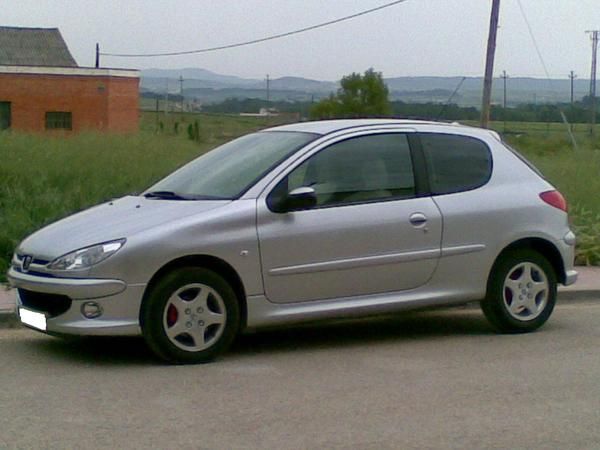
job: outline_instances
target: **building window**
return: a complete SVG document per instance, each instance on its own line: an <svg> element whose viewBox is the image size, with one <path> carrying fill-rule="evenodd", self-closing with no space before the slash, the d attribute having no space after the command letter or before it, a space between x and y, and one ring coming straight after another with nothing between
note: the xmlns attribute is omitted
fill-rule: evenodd
<svg viewBox="0 0 600 450"><path fill-rule="evenodd" d="M72 130L72 112L59 112L55 111L53 112L46 112L46 129L63 129Z"/></svg>
<svg viewBox="0 0 600 450"><path fill-rule="evenodd" d="M4 101L0 101L0 131L3 130L11 128L11 103Z"/></svg>

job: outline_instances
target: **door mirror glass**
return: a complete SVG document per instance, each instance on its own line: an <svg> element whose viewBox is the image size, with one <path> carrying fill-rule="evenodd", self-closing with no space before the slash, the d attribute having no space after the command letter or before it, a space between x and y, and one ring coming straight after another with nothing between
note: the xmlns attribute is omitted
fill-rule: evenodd
<svg viewBox="0 0 600 450"><path fill-rule="evenodd" d="M315 190L311 187L304 186L294 189L288 193L285 204L285 211L293 211L309 209L313 207L317 204L317 198Z"/></svg>

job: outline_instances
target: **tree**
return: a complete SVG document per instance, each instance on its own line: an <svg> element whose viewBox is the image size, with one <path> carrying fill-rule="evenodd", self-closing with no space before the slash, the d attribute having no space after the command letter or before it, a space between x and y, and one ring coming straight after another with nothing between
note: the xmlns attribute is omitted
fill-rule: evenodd
<svg viewBox="0 0 600 450"><path fill-rule="evenodd" d="M310 112L311 118L332 118L365 117L382 116L391 114L391 108L388 97L389 91L383 80L382 74L370 68L362 75L358 73L353 73L342 78L341 85L336 95L331 94L328 98L324 99L317 103L312 107Z"/></svg>

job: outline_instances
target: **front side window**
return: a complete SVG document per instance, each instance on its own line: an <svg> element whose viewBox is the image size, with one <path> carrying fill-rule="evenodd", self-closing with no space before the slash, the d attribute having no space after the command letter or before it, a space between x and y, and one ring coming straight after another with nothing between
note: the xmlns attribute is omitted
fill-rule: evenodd
<svg viewBox="0 0 600 450"><path fill-rule="evenodd" d="M299 187L313 187L317 197L317 207L399 198L415 197L415 184L408 140L405 134L377 134L353 138L331 145L305 161L280 182L271 194L272 200L278 198Z"/></svg>
<svg viewBox="0 0 600 450"><path fill-rule="evenodd" d="M421 134L420 138L426 162L429 177L430 189L432 194L436 195L460 192L474 189L483 185L490 179L492 168L492 160L490 151L486 144L477 139L465 136L445 134Z"/></svg>
<svg viewBox="0 0 600 450"><path fill-rule="evenodd" d="M63 129L72 130L72 112L61 112L55 111L53 112L46 112L45 120L46 122L46 129Z"/></svg>

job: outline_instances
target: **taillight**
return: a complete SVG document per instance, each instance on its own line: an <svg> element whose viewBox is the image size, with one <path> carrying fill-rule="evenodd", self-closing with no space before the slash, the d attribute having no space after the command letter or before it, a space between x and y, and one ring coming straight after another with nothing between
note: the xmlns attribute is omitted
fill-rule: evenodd
<svg viewBox="0 0 600 450"><path fill-rule="evenodd" d="M542 200L546 203L554 207L566 212L568 208L566 200L560 192L556 190L549 191L543 192L539 195Z"/></svg>

